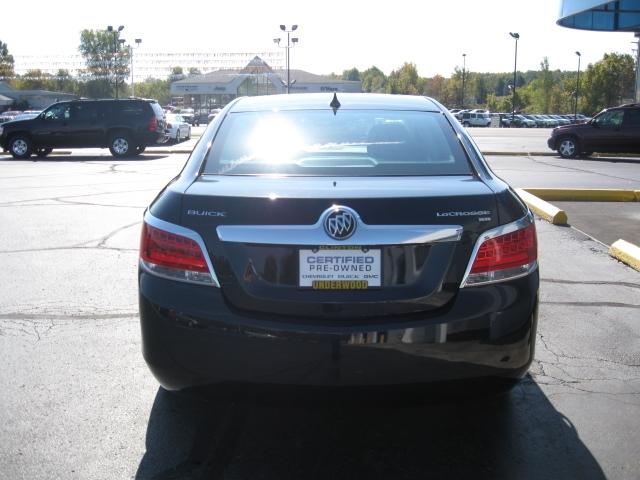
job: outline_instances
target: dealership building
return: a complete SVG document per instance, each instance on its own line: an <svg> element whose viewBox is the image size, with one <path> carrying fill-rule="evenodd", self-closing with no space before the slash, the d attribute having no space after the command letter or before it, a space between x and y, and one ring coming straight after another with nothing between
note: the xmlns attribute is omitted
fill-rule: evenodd
<svg viewBox="0 0 640 480"><path fill-rule="evenodd" d="M243 69L222 69L199 75L193 76L171 83L171 96L178 97L183 97L185 105L197 106L224 105L236 97L245 96L267 95L287 93L287 70L283 69L274 70L263 60L259 56L255 56ZM290 83L290 93L337 92L361 92L361 82L344 80L314 74L300 70L291 69L289 73Z"/></svg>
<svg viewBox="0 0 640 480"><path fill-rule="evenodd" d="M621 0L604 2L600 0L562 0L560 7L560 14L556 24L565 27L584 30L603 31L634 32L636 38L640 39L640 0ZM640 41L636 52L636 101L640 101Z"/></svg>

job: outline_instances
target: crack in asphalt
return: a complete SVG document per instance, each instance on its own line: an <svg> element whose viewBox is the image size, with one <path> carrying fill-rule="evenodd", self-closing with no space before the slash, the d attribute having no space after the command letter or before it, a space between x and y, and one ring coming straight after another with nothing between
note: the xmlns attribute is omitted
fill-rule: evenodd
<svg viewBox="0 0 640 480"><path fill-rule="evenodd" d="M570 360L587 361L603 363L612 363L612 364L634 368L640 367L640 363L627 363L619 361L598 357L576 356L567 354L563 352L558 352L550 347L542 334L541 335L538 331L537 338L542 344L545 350L549 353L554 356L556 363L577 367L591 367L584 365L572 365L560 361L561 358ZM550 362L544 362L552 365L554 364Z"/></svg>
<svg viewBox="0 0 640 480"><path fill-rule="evenodd" d="M21 253L26 253L50 251L84 249L97 249L117 251L128 252L136 252L139 250L135 248L112 247L105 245L112 237L125 230L134 226L140 225L143 221L139 220L137 221L120 227L97 239L92 239L82 243L69 246L35 248L31 249L5 250L0 250L0 254ZM94 242L98 243L95 245L89 245Z"/></svg>
<svg viewBox="0 0 640 480"><path fill-rule="evenodd" d="M51 251L74 250L107 250L121 252L136 252L140 251L136 248L122 248L118 247L96 246L63 246L59 247L35 248L34 249L8 250L0 251L0 254L28 253L43 252Z"/></svg>
<svg viewBox="0 0 640 480"><path fill-rule="evenodd" d="M542 334L538 333L537 339L544 349L553 357L553 361L547 361L538 359L534 360L534 365L539 367L539 373L531 372L532 379L540 385L566 387L582 394L593 394L608 395L613 397L624 396L640 396L640 391L620 392L612 393L583 385L589 382L614 382L621 383L625 386L635 382L640 382L640 377L635 376L626 378L606 376L595 377L591 372L585 372L585 376L578 376L570 373L566 368L579 368L592 369L611 368L606 365L597 365L597 363L604 363L633 368L639 368L640 364L627 363L608 359L568 355L561 352L557 352L551 348ZM562 360L575 360L591 362L591 365L574 365ZM564 379L548 370L553 367L566 377Z"/></svg>
<svg viewBox="0 0 640 480"><path fill-rule="evenodd" d="M54 197L44 197L26 200L18 200L0 203L0 207L7 206L23 206L22 204L26 202L47 201L70 202L68 199L90 197L102 195L109 195L144 192L151 192L149 191L157 192L158 188L149 188L147 189L139 189L119 191L96 192L87 194L69 195ZM29 205L23 205L28 207Z"/></svg>
<svg viewBox="0 0 640 480"><path fill-rule="evenodd" d="M595 172L591 170L561 165L556 165L540 160L535 157L531 156L525 157L537 164L578 172L582 173L586 173L604 177L611 178L618 180L633 181L637 181L637 179L631 179L627 177L621 177L598 172Z"/></svg>
<svg viewBox="0 0 640 480"><path fill-rule="evenodd" d="M146 208L146 205L123 205L109 204L89 202L72 201L66 200L54 200L56 201L70 206L75 205L98 206L104 207L123 208L129 208L142 209Z"/></svg>
<svg viewBox="0 0 640 480"><path fill-rule="evenodd" d="M634 304L630 304L619 302L589 302L569 301L565 302L561 301L541 301L540 304L555 305L577 306L590 307L610 307L623 308L640 309L640 305Z"/></svg>
<svg viewBox="0 0 640 480"><path fill-rule="evenodd" d="M99 320L108 319L117 319L134 318L138 316L138 311L130 311L128 312L124 312L104 314L62 314L40 313L32 313L14 312L0 313L0 320L18 320L32 321L47 320L63 320L67 319L78 320L89 320L94 319Z"/></svg>
<svg viewBox="0 0 640 480"><path fill-rule="evenodd" d="M130 320L134 320L138 318L138 311L132 312L126 312L106 314L94 313L77 313L73 314L65 313L36 313L10 312L0 313L0 337L32 337L37 343L55 328L68 327L76 327L83 324L79 324L78 321L90 321L90 328L108 326L112 326L114 321Z"/></svg>
<svg viewBox="0 0 640 480"><path fill-rule="evenodd" d="M560 279L546 278L541 278L541 282L551 283L558 284L581 285L610 285L623 286L633 288L640 288L640 283L625 282L619 281L601 281L597 280L591 281L580 281Z"/></svg>

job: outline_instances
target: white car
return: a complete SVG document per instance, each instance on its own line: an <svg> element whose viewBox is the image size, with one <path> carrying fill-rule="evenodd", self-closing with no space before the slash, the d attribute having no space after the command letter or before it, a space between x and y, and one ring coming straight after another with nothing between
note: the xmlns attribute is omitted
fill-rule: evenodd
<svg viewBox="0 0 640 480"><path fill-rule="evenodd" d="M188 140L191 136L191 125L183 119L181 115L175 114L166 114L166 127L165 132L168 140L172 140L177 143L184 139Z"/></svg>

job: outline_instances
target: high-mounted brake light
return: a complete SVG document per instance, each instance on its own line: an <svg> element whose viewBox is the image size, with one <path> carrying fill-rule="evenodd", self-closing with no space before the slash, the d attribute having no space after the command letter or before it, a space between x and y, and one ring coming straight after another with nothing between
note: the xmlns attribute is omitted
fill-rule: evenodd
<svg viewBox="0 0 640 480"><path fill-rule="evenodd" d="M156 275L172 279L195 283L212 285L216 284L212 276L206 259L202 249L198 242L186 236L181 235L152 226L145 222L142 229L140 247L140 263L144 270Z"/></svg>
<svg viewBox="0 0 640 480"><path fill-rule="evenodd" d="M504 281L524 276L537 269L537 243L535 226L528 216L524 219L484 233L479 240L480 244L474 250L470 265L462 283L462 287Z"/></svg>

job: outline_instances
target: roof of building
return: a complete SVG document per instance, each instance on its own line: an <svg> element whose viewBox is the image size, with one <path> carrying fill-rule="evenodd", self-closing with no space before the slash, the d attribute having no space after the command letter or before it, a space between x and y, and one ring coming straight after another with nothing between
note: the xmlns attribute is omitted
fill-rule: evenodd
<svg viewBox="0 0 640 480"><path fill-rule="evenodd" d="M77 97L77 95L61 92L51 91L38 89L28 90L18 90L11 87L5 82L0 82L0 92L6 97L15 98L31 96L62 96L66 97L68 96Z"/></svg>
<svg viewBox="0 0 640 480"><path fill-rule="evenodd" d="M244 69L223 69L214 71L199 75L193 76L174 82L174 84L210 84L215 83L224 84L228 84L240 75L272 74L280 78L285 83L287 76L286 69L273 70L267 63L263 61L260 57L256 56L247 65ZM290 69L289 73L291 82L304 83L360 83L356 81L349 81L311 73L302 70Z"/></svg>
<svg viewBox="0 0 640 480"><path fill-rule="evenodd" d="M602 31L626 31L637 32L640 28L640 0L626 0L622 2L617 2L597 0L562 0L559 17L557 24L565 27L578 29Z"/></svg>

